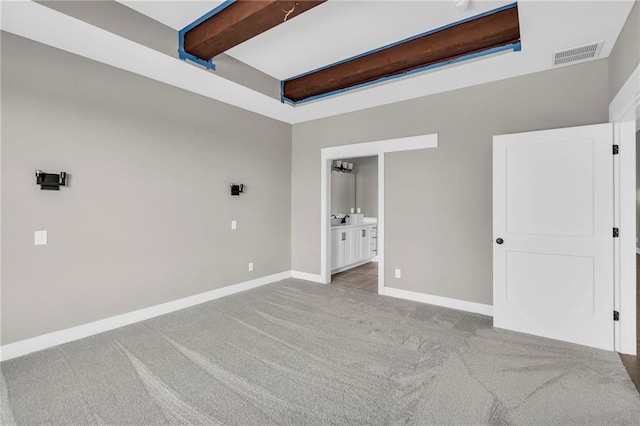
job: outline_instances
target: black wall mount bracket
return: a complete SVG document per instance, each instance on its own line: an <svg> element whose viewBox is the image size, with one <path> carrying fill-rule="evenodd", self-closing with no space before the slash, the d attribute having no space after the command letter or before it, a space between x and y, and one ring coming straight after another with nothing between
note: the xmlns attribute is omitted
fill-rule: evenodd
<svg viewBox="0 0 640 426"><path fill-rule="evenodd" d="M66 186L67 178L67 172L53 173L45 173L40 170L36 170L35 174L36 176L36 183L41 186L41 190L59 190L59 186Z"/></svg>

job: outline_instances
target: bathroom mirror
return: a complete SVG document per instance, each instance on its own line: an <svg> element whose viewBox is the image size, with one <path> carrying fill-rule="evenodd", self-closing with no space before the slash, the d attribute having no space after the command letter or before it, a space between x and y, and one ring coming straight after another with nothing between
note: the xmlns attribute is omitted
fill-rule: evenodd
<svg viewBox="0 0 640 426"><path fill-rule="evenodd" d="M353 164L353 169L351 173L347 173L340 171L332 170L331 175L331 215L349 214L353 208L356 212L359 207L361 211L366 217L377 217L378 211L378 160L377 156L366 157L346 160L346 162ZM334 166L338 165L334 160Z"/></svg>
<svg viewBox="0 0 640 426"><path fill-rule="evenodd" d="M349 213L351 209L356 207L356 173L344 173L335 171L331 171L331 214L334 215Z"/></svg>

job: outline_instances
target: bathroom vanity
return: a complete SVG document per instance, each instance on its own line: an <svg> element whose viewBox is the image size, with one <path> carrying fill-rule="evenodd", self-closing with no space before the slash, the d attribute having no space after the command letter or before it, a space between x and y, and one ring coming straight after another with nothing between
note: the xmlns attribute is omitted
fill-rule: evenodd
<svg viewBox="0 0 640 426"><path fill-rule="evenodd" d="M331 266L332 274L353 268L369 261L377 255L377 223L365 223L363 224L342 224L331 227Z"/></svg>

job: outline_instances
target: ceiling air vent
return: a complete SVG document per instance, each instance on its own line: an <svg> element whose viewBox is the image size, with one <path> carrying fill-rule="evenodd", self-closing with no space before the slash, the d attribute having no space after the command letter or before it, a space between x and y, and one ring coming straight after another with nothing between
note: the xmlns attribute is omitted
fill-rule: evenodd
<svg viewBox="0 0 640 426"><path fill-rule="evenodd" d="M553 65L556 66L575 62L582 61L596 57L599 55L603 42L599 42L573 48L559 52L556 52L553 56Z"/></svg>

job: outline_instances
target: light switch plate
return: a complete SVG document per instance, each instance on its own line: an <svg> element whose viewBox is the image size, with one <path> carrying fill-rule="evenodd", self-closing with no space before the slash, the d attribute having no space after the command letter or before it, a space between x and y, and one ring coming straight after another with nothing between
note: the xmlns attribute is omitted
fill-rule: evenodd
<svg viewBox="0 0 640 426"><path fill-rule="evenodd" d="M34 245L47 245L48 241L48 235L46 230L42 230L44 231L35 231L34 234Z"/></svg>
<svg viewBox="0 0 640 426"><path fill-rule="evenodd" d="M237 222L236 220L232 220L231 223L231 229L233 230L237 229Z"/></svg>
<svg viewBox="0 0 640 426"><path fill-rule="evenodd" d="M401 270L399 269L395 269L395 278L400 279L401 277Z"/></svg>
<svg viewBox="0 0 640 426"><path fill-rule="evenodd" d="M248 271L250 271L250 272L254 270L254 266L253 262L250 262L248 265Z"/></svg>

